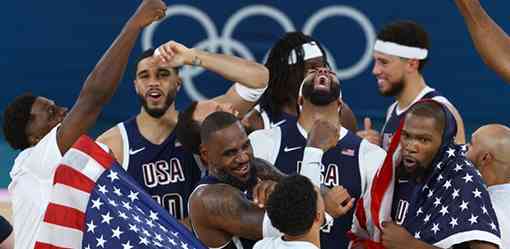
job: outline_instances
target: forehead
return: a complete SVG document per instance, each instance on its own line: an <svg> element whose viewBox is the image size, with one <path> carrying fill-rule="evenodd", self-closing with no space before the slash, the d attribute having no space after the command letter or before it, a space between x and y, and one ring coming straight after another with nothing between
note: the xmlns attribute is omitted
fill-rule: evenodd
<svg viewBox="0 0 510 249"><path fill-rule="evenodd" d="M441 136L440 126L434 118L430 117L414 115L410 113L406 115L404 126L403 125L403 130L409 133L416 135L422 135Z"/></svg>
<svg viewBox="0 0 510 249"><path fill-rule="evenodd" d="M391 61L398 60L400 57L393 55L388 54L376 51L373 51L373 55L374 59L381 59Z"/></svg>
<svg viewBox="0 0 510 249"><path fill-rule="evenodd" d="M141 72L142 71L150 71L160 69L166 69L172 71L173 71L173 68L169 66L165 66L160 60L155 58L155 57L152 56L150 57L145 58L138 62L137 69L137 73Z"/></svg>
<svg viewBox="0 0 510 249"><path fill-rule="evenodd" d="M51 100L44 97L37 97L35 100L33 105L32 106L32 111L38 111L45 108L46 107L54 104L54 101Z"/></svg>
<svg viewBox="0 0 510 249"><path fill-rule="evenodd" d="M305 67L309 68L320 67L318 66L323 66L325 62L324 63L324 58L323 56L319 56L321 57L312 58L304 61L304 63Z"/></svg>
<svg viewBox="0 0 510 249"><path fill-rule="evenodd" d="M245 131L240 122L237 122L225 128L215 132L211 135L210 144L221 149L221 150L225 150L245 143L248 138Z"/></svg>

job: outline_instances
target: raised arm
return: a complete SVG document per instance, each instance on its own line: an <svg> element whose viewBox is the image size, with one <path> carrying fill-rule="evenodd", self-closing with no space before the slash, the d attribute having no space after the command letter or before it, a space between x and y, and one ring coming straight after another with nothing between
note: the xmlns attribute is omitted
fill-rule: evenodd
<svg viewBox="0 0 510 249"><path fill-rule="evenodd" d="M252 61L229 55L221 54L211 53L195 48L188 48L182 44L174 41L170 41L158 48L158 53L161 58L172 66L191 65L202 67L219 75L225 79L232 82L237 82L226 93L215 98L215 101L232 104L242 117L252 108L257 100L263 93L267 85L269 78L269 70L263 65Z"/></svg>
<svg viewBox="0 0 510 249"><path fill-rule="evenodd" d="M199 239L205 243L208 247L218 247L223 245L230 240L232 236L237 236L253 240L262 238L262 226L264 214L264 209L258 208L251 202L247 200L239 190L225 184L215 184L202 187L193 193L190 199L190 216Z"/></svg>
<svg viewBox="0 0 510 249"><path fill-rule="evenodd" d="M163 17L167 6L160 0L144 0L134 14L124 26L121 32L111 46L103 56L93 70L89 75L84 84L76 102L68 114L63 121L61 126L58 131L57 136L58 145L61 153L65 153L80 136L93 126L103 107L110 99L114 93L121 79L127 64L128 58L142 28Z"/></svg>
<svg viewBox="0 0 510 249"><path fill-rule="evenodd" d="M457 6L463 16L474 44L478 52L486 64L508 83L510 83L510 38L494 21L485 11L478 0L454 0Z"/></svg>

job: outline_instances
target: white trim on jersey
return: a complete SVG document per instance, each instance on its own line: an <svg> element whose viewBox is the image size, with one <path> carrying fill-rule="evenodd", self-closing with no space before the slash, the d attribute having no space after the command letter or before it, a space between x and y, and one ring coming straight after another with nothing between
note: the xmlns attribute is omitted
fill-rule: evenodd
<svg viewBox="0 0 510 249"><path fill-rule="evenodd" d="M129 152L130 148L129 145L129 141L126 128L125 127L123 123L121 122L122 123L118 123L117 126L119 129L121 135L123 146L123 159L122 166L125 171L128 171L130 155Z"/></svg>
<svg viewBox="0 0 510 249"><path fill-rule="evenodd" d="M258 130L251 133L249 137L253 150L254 156L268 161L273 164L275 163L280 150L282 137L281 136L281 127L276 127L268 130ZM381 148L368 142L369 141L363 139L360 145L358 156L358 164L360 169L361 181L361 189L363 194L368 189L367 185L370 183L377 170L382 164L387 153ZM302 164L302 168L309 166L313 167L320 163L320 159L315 158L310 160L306 160L303 158L303 161L307 163L307 165ZM340 131L339 141L347 135L348 131L342 127ZM298 124L298 129L302 136L306 139L307 137L306 131ZM313 175L304 175L312 179L313 179ZM303 157L309 156L304 153Z"/></svg>

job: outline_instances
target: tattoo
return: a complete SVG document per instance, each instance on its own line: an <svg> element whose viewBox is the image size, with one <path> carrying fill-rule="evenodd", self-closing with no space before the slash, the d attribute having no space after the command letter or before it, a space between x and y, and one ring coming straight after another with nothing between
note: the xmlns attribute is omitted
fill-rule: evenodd
<svg viewBox="0 0 510 249"><path fill-rule="evenodd" d="M234 236L250 239L261 239L262 235L262 224L264 213L263 209L258 208L245 197L241 191L227 184L215 184L210 186L205 187L199 197L201 204L204 208L202 211L207 213L207 222L208 226L228 233Z"/></svg>
<svg viewBox="0 0 510 249"><path fill-rule="evenodd" d="M199 56L194 56L192 60L192 65L195 66L201 66L202 64L202 62L200 58L197 57Z"/></svg>
<svg viewBox="0 0 510 249"><path fill-rule="evenodd" d="M207 195L204 195L202 199L202 204L210 213L212 215L230 219L239 219L243 209L246 210L247 208L247 203L242 201L242 193L238 190L226 184L217 184L213 186L215 187L208 188Z"/></svg>
<svg viewBox="0 0 510 249"><path fill-rule="evenodd" d="M267 161L263 159L258 158L254 158L253 162L253 166L255 166L257 170L257 177L263 180L272 180L277 182L281 180L282 178L286 176L286 174L285 174L280 171L270 163Z"/></svg>

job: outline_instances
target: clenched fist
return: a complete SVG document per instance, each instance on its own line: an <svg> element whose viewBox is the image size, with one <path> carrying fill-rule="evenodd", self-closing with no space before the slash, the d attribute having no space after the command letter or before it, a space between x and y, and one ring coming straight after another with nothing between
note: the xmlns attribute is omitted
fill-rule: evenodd
<svg viewBox="0 0 510 249"><path fill-rule="evenodd" d="M136 27L143 28L149 25L153 22L159 20L165 16L166 10L166 5L163 1L159 0L143 0L133 16L132 15L131 21Z"/></svg>

